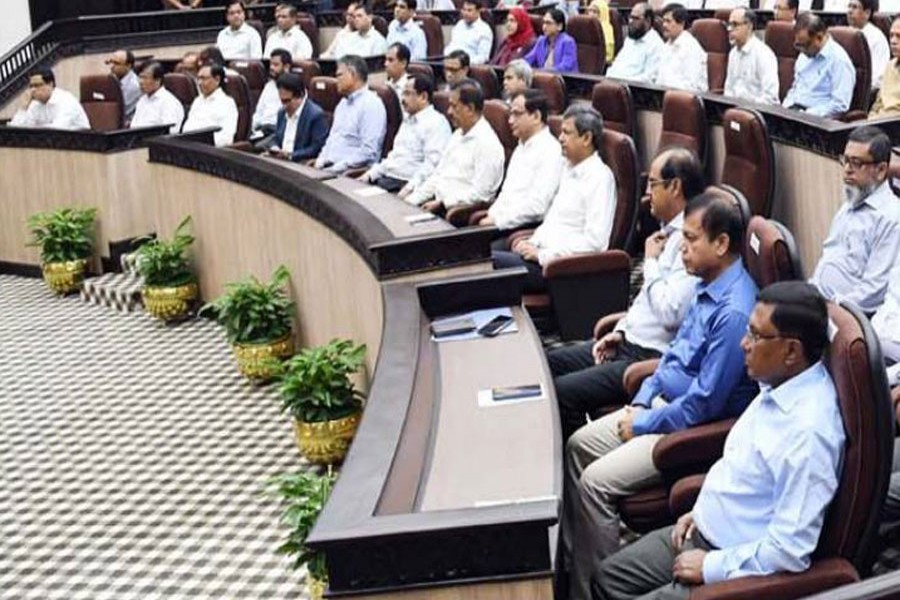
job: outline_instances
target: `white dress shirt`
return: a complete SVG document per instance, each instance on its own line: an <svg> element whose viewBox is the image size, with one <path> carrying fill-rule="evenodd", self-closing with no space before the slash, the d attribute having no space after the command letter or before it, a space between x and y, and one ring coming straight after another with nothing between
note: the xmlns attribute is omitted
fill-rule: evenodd
<svg viewBox="0 0 900 600"><path fill-rule="evenodd" d="M874 90L880 88L883 75L891 58L888 41L882 30L869 21L861 30L867 41L870 51L872 69L871 86Z"/></svg>
<svg viewBox="0 0 900 600"><path fill-rule="evenodd" d="M187 132L215 126L221 128L214 135L215 145L220 147L233 143L238 121L238 109L233 99L225 93L221 88L217 88L211 95L205 96L201 93L192 103L187 120L182 131Z"/></svg>
<svg viewBox="0 0 900 600"><path fill-rule="evenodd" d="M542 220L557 192L564 162L562 157L560 144L546 126L524 143L519 143L512 154L503 186L496 200L490 207L488 213L498 229L508 230L530 222L537 222Z"/></svg>
<svg viewBox="0 0 900 600"><path fill-rule="evenodd" d="M452 0L423 0L423 2L417 4L419 10L426 11L453 11L457 10Z"/></svg>
<svg viewBox="0 0 900 600"><path fill-rule="evenodd" d="M452 29L451 40L445 50L445 56L456 50L463 50L468 54L471 64L486 64L490 58L490 53L493 40L493 31L480 17L470 25L461 18Z"/></svg>
<svg viewBox="0 0 900 600"><path fill-rule="evenodd" d="M355 55L363 57L375 56L385 54L387 47L387 43L384 37L372 26L364 36L358 30L341 37L337 43L337 47L333 47L333 58L338 59L347 55Z"/></svg>
<svg viewBox="0 0 900 600"><path fill-rule="evenodd" d="M599 155L595 153L574 167L567 162L563 169L557 193L543 222L535 231L530 241L538 250L538 261L542 266L554 259L580 253L602 251L608 249L617 200L617 193L614 175Z"/></svg>
<svg viewBox="0 0 900 600"><path fill-rule="evenodd" d="M130 127L135 128L171 124L170 133L174 134L179 132L184 118L184 109L182 103L164 87L160 87L153 95L144 95L138 100Z"/></svg>
<svg viewBox="0 0 900 600"><path fill-rule="evenodd" d="M871 323L880 340L884 357L889 360L900 363L900 268L895 267L892 271L884 303L876 312L872 318ZM891 386L898 385L900 381L888 381Z"/></svg>
<svg viewBox="0 0 900 600"><path fill-rule="evenodd" d="M307 98L306 95L293 115L289 115L285 109L285 115L286 125L282 143L281 150L289 155L293 153L295 149L295 144L298 125Z"/></svg>
<svg viewBox="0 0 900 600"><path fill-rule="evenodd" d="M503 179L505 158L504 149L492 127L485 118L481 117L465 135L460 128L453 132L437 167L430 177L411 194L406 199L411 203L419 205L433 198L441 201L446 208L483 201L492 201Z"/></svg>
<svg viewBox="0 0 900 600"><path fill-rule="evenodd" d="M397 95L398 101L402 100L403 92L409 79L409 74L405 72L396 80L391 80L390 77L386 78L386 83L395 93Z"/></svg>
<svg viewBox="0 0 900 600"><path fill-rule="evenodd" d="M823 12L835 12L846 13L848 8L849 0L824 0L823 7Z"/></svg>
<svg viewBox="0 0 900 600"><path fill-rule="evenodd" d="M260 60L262 56L262 44L260 36L256 29L245 22L239 29L234 30L229 26L220 31L217 37L216 45L222 53L226 60L242 59L247 60Z"/></svg>
<svg viewBox="0 0 900 600"><path fill-rule="evenodd" d="M119 80L120 87L122 91L124 103L124 111L126 121L130 120L133 116L138 101L142 95L139 84L139 79L136 73L131 69L123 78Z"/></svg>
<svg viewBox="0 0 900 600"><path fill-rule="evenodd" d="M269 58L273 50L280 49L284 49L291 53L292 59L310 59L313 55L313 48L311 42L306 34L302 30L299 25L295 25L286 32L276 28L268 37L265 44L264 57Z"/></svg>
<svg viewBox="0 0 900 600"><path fill-rule="evenodd" d="M401 125L394 140L393 148L386 158L371 168L368 173L368 179L372 181L380 177L385 176L400 180L407 181L407 188L412 192L432 174L439 163L451 136L451 130L447 119L430 104L414 115L407 117Z"/></svg>
<svg viewBox="0 0 900 600"><path fill-rule="evenodd" d="M736 44L729 52L724 95L735 97L755 102L771 104L779 104L779 84L777 59L770 47L752 34L741 49Z"/></svg>
<svg viewBox="0 0 900 600"><path fill-rule="evenodd" d="M688 30L684 30L676 39L665 43L662 50L658 69L655 81L657 85L690 91L704 92L708 90L707 54L695 37Z"/></svg>
<svg viewBox="0 0 900 600"><path fill-rule="evenodd" d="M655 29L651 29L639 39L634 39L630 37L626 37L622 48L605 74L609 77L636 81L651 82L655 80L664 43Z"/></svg>
<svg viewBox="0 0 900 600"><path fill-rule="evenodd" d="M879 2L879 12L890 14L894 14L900 12L900 0L884 0Z"/></svg>
<svg viewBox="0 0 900 600"><path fill-rule="evenodd" d="M355 32L346 25L339 30L326 50L320 54L320 58L337 58L336 53L344 43L345 39Z"/></svg>
<svg viewBox="0 0 900 600"><path fill-rule="evenodd" d="M59 88L54 88L47 102L43 103L33 99L25 110L19 109L10 122L10 126L63 129L68 130L90 129L90 124L87 116L80 102L73 94Z"/></svg>
<svg viewBox="0 0 900 600"><path fill-rule="evenodd" d="M252 129L257 130L266 125L275 126L277 119L278 113L282 108L282 104L278 92L275 80L270 79L264 87L257 102L256 109L252 118Z"/></svg>

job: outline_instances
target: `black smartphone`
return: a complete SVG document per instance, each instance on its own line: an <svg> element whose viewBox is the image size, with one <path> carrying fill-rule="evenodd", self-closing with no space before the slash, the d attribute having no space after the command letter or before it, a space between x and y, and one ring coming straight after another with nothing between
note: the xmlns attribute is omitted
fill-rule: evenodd
<svg viewBox="0 0 900 600"><path fill-rule="evenodd" d="M487 337L494 337L514 320L512 316L504 315L499 315L478 329L477 333L482 336Z"/></svg>
<svg viewBox="0 0 900 600"><path fill-rule="evenodd" d="M491 389L493 402L500 402L510 400L537 397L542 395L542 389L540 384L532 384L528 385L503 387L495 387Z"/></svg>
<svg viewBox="0 0 900 600"><path fill-rule="evenodd" d="M464 318L452 319L431 323L431 331L435 338L440 338L470 332L476 329L475 322L470 318Z"/></svg>

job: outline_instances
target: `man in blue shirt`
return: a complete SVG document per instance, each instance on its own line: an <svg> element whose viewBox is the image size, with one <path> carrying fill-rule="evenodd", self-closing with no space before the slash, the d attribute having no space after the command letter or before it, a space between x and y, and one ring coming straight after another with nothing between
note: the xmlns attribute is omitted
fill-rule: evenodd
<svg viewBox="0 0 900 600"><path fill-rule="evenodd" d="M618 548L619 533L618 500L661 481L652 459L653 448L664 434L740 414L756 392L756 385L748 378L739 348L758 289L740 260L744 226L738 207L720 196L704 192L686 204L683 226L682 259L687 272L701 279L694 298L677 333L653 376L646 380L630 405L580 428L566 443L564 472L563 547L571 578L573 600L589 599L589 580L603 559Z"/></svg>
<svg viewBox="0 0 900 600"><path fill-rule="evenodd" d="M389 25L387 39L387 44L401 43L406 46L409 50L412 61L421 61L425 59L427 54L427 44L425 35L418 22L413 19L417 7L416 0L398 0L394 6L394 18Z"/></svg>
<svg viewBox="0 0 900 600"><path fill-rule="evenodd" d="M692 586L743 577L806 571L819 539L827 508L837 490L846 436L834 384L820 357L828 345L828 318L825 302L812 285L797 281L775 283L761 292L742 343L749 375L759 383L762 389L728 435L722 457L709 471L692 512L681 517L675 525L657 530L603 562L592 585L593 596L602 600L676 598L689 598Z"/></svg>
<svg viewBox="0 0 900 600"><path fill-rule="evenodd" d="M783 100L783 106L819 116L835 118L846 112L850 106L856 80L856 72L851 60L844 49L828 35L826 23L817 15L805 11L798 16L794 29L794 45L801 53L795 64L793 84Z"/></svg>

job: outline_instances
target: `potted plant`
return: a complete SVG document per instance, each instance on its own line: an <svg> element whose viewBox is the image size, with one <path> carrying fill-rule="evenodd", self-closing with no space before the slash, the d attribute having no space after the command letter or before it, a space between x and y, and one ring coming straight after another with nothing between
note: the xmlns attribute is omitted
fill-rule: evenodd
<svg viewBox="0 0 900 600"><path fill-rule="evenodd" d="M295 420L295 430L301 452L312 462L320 464L332 464L342 461L359 424L363 400L362 395L351 380L351 376L361 368L365 354L365 345L354 346L351 340L333 340L327 344L317 347L304 349L297 355L285 362L281 380L280 391L283 411L289 411Z"/></svg>
<svg viewBox="0 0 900 600"><path fill-rule="evenodd" d="M49 288L58 294L65 294L79 289L83 281L85 269L93 248L93 229L97 210L93 208L62 208L56 210L38 213L28 218L27 224L34 239L27 245L40 247L43 277Z"/></svg>
<svg viewBox="0 0 900 600"><path fill-rule="evenodd" d="M293 344L291 336L291 323L295 304L288 299L286 286L290 278L287 268L282 265L275 270L271 282L265 283L252 276L246 281L226 284L224 293L214 301L205 305L200 312L212 311L218 322L225 327L228 338L233 347L238 368L243 375L252 379L265 380L271 379L279 373L282 359L293 355Z"/></svg>
<svg viewBox="0 0 900 600"><path fill-rule="evenodd" d="M306 565L308 571L307 586L311 600L321 600L327 583L327 571L324 554L306 546L306 541L327 501L334 484L335 478L330 468L327 473L304 472L277 476L270 481L270 493L279 497L284 507L281 520L291 528L288 540L277 549L279 553L295 557L294 569Z"/></svg>
<svg viewBox="0 0 900 600"><path fill-rule="evenodd" d="M171 240L156 238L144 242L136 251L135 267L143 279L142 299L147 312L153 316L167 321L183 317L187 314L198 295L198 287L189 262L188 251L194 239L187 231L192 218L188 216L178 225Z"/></svg>

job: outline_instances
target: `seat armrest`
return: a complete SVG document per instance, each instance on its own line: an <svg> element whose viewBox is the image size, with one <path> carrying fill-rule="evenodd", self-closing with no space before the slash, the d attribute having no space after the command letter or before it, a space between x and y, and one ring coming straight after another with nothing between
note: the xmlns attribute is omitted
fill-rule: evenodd
<svg viewBox="0 0 900 600"><path fill-rule="evenodd" d="M471 226L477 226L482 219L488 215L488 209L480 209L470 213L468 225Z"/></svg>
<svg viewBox="0 0 900 600"><path fill-rule="evenodd" d="M445 218L451 225L458 228L468 226L472 214L477 211L483 210L490 206L490 202L480 201L470 204L455 206L447 210Z"/></svg>
<svg viewBox="0 0 900 600"><path fill-rule="evenodd" d="M724 447L725 439L736 421L735 417L694 427L665 435L655 446L653 452L653 463L662 472L689 468L693 466L708 466L720 458Z"/></svg>
<svg viewBox="0 0 900 600"><path fill-rule="evenodd" d="M628 311L621 311L623 312L612 313L600 318L595 325L594 330L594 339L598 340L603 336L612 331L620 320L625 317Z"/></svg>
<svg viewBox="0 0 900 600"><path fill-rule="evenodd" d="M858 581L860 576L850 562L840 558L827 558L814 561L809 569L801 573L781 573L765 576L743 577L707 585L702 585L691 589L690 600L758 600L762 598L777 598L781 600L792 600Z"/></svg>
<svg viewBox="0 0 900 600"><path fill-rule="evenodd" d="M660 363L660 359L650 359L634 363L627 368L623 376L623 384L628 396L633 397L640 387L643 381L654 373Z"/></svg>
<svg viewBox="0 0 900 600"><path fill-rule="evenodd" d="M852 122L861 120L865 120L868 118L868 114L866 111L855 109L857 110L851 110L845 113L839 119L840 121L845 122Z"/></svg>
<svg viewBox="0 0 900 600"><path fill-rule="evenodd" d="M669 505L671 514L677 518L691 511L699 494L706 475L701 473L700 475L692 475L678 480L671 488L669 494Z"/></svg>
<svg viewBox="0 0 900 600"><path fill-rule="evenodd" d="M355 167L343 172L341 175L345 177L356 179L368 171L368 167Z"/></svg>
<svg viewBox="0 0 900 600"><path fill-rule="evenodd" d="M606 250L608 251L577 254L553 260L543 267L543 274L545 278L550 279L557 277L562 277L601 273L615 271L630 270L630 257L623 250Z"/></svg>
<svg viewBox="0 0 900 600"><path fill-rule="evenodd" d="M229 148L235 150L251 153L260 153L254 151L254 146L250 142L246 141L239 141L230 145Z"/></svg>

